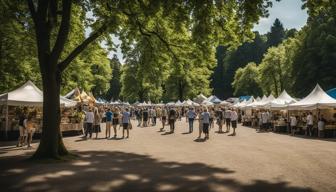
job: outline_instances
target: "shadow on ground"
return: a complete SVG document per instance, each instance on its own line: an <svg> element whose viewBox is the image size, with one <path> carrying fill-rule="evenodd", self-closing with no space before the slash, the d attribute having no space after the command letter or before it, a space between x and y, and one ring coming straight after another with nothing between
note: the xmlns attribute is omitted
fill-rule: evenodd
<svg viewBox="0 0 336 192"><path fill-rule="evenodd" d="M228 191L251 192L257 191L288 192L308 192L313 189L294 187L290 186L285 182L279 182L275 183L262 180L256 180L249 184L242 183L234 179L233 180L235 171L225 168L219 168L200 163L163 162L146 155L120 152L92 151L87 152L77 152L81 157L77 160L68 162L56 163L45 163L39 164L25 161L26 156L6 158L0 158L0 186L3 191L108 191L202 191Z"/></svg>

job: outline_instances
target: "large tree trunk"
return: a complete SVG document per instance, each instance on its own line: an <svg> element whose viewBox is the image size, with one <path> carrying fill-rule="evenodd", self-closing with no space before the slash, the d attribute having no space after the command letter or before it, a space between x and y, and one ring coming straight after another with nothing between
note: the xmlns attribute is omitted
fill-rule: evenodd
<svg viewBox="0 0 336 192"><path fill-rule="evenodd" d="M60 85L61 81L60 73L52 69L47 67L44 74L42 72L43 88L43 97L44 101L43 110L43 120L42 135L39 146L37 150L33 156L33 158L42 159L59 159L63 156L69 154L64 145L62 140L62 136L60 130Z"/></svg>

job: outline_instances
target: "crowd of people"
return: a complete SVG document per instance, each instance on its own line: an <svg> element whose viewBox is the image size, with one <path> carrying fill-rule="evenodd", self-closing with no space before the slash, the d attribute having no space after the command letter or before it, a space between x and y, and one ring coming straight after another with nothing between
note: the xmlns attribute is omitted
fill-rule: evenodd
<svg viewBox="0 0 336 192"><path fill-rule="evenodd" d="M285 114L277 115L273 115L272 111L266 110L260 110L256 111L252 114L253 118L252 126L255 126L257 131L268 131L270 130L275 131L276 126L274 124L275 121L283 122L284 127L286 127L286 131L293 136L299 131L304 130L304 134L307 136L311 136L315 135L319 137L323 136L322 134L324 129L327 122L323 115L324 114L317 115L313 115L312 111L298 115L292 114L291 115Z"/></svg>
<svg viewBox="0 0 336 192"><path fill-rule="evenodd" d="M238 115L234 109L208 107L197 107L199 108L187 107L121 107L123 106L106 107L100 106L102 107L86 107L84 111L81 106L77 108L76 116L79 120L79 124L82 128L83 135L83 139L97 139L102 131L101 124L106 122L104 138L109 139L117 138L120 128L122 128L122 138L129 138L132 127L131 119L136 119L138 127L156 126L157 120L161 121L161 126L159 131L173 134L176 129L176 121L185 118L189 126L187 131L191 134L194 130L194 122L198 120L199 128L199 140L204 133L204 140L209 140L209 129L215 128L215 122L218 126L218 133L229 133L232 126L233 131L229 136L235 136L237 127ZM33 118L34 118L33 114L28 113L25 109L19 116L20 137L19 135L17 147L18 145L20 147L26 145L31 149L31 143L35 128ZM226 131L223 131L223 126L226 125ZM169 126L168 130L165 126Z"/></svg>

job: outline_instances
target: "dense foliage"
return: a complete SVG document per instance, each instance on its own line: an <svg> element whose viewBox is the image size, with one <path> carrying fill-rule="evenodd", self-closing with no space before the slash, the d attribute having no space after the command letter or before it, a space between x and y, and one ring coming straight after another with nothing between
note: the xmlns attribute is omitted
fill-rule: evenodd
<svg viewBox="0 0 336 192"><path fill-rule="evenodd" d="M336 50L336 31L334 26L336 25L336 1L326 1L312 0L310 1L305 1L304 7L308 9L309 16L307 24L303 29L298 32L292 30L288 30L286 35L281 35L281 37L287 37L287 39L278 45L269 48L257 68L259 86L262 87L263 94L268 94L272 93L276 96L280 94L282 90L286 90L290 93L297 97L302 97L307 95L318 82L326 90L335 87L336 83L335 75L336 71L335 62L336 58L335 54ZM242 87L247 87L250 83L251 78L242 76L242 72L249 69L250 65L244 68L237 70L233 85L234 85L236 93L241 93ZM250 88L242 88L247 91ZM256 94L251 91L250 94ZM278 26L282 26L281 25L274 23Z"/></svg>

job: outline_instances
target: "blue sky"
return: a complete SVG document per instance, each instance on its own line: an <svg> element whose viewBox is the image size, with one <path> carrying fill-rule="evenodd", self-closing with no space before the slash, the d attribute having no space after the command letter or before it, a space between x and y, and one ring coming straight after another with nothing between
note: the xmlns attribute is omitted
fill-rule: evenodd
<svg viewBox="0 0 336 192"><path fill-rule="evenodd" d="M254 28L254 30L258 31L262 34L264 34L270 31L270 28L276 18L279 18L285 28L289 29L294 28L298 29L302 28L305 24L307 20L308 15L306 11L301 9L302 4L302 0L282 0L279 2L275 2L277 1L273 0L273 7L269 9L269 17L267 18L260 18L259 23Z"/></svg>
<svg viewBox="0 0 336 192"><path fill-rule="evenodd" d="M260 18L259 23L254 27L253 31L258 31L262 34L269 32L271 27L273 23L276 18L279 18L280 20L283 24L284 28L288 29L295 28L299 30L300 29L306 24L307 18L308 16L306 10L302 10L301 8L302 4L302 0L282 0L279 2L275 2L277 1L273 0L273 4L272 8L269 8L269 17L265 18ZM112 58L113 54L117 54L117 55L119 59L123 64L124 60L122 58L122 54L120 48L119 49L118 47L117 52L110 52L109 54L109 58ZM115 37L113 38L116 44L122 43Z"/></svg>

